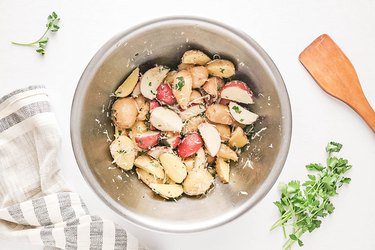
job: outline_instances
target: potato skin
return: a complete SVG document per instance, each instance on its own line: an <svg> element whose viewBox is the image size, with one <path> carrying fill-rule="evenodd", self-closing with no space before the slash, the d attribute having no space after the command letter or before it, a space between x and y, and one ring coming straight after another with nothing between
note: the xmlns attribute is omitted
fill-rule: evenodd
<svg viewBox="0 0 375 250"><path fill-rule="evenodd" d="M221 139L222 142L225 142L229 140L231 135L231 131L229 126L228 125L220 124L215 124L216 128L219 132Z"/></svg>
<svg viewBox="0 0 375 250"><path fill-rule="evenodd" d="M132 98L130 97L126 97L128 98L122 98L118 99L113 103L112 108L112 112L111 117L113 122L118 128L122 129L131 128L134 124L136 120L138 114L137 105L136 101Z"/></svg>
<svg viewBox="0 0 375 250"><path fill-rule="evenodd" d="M172 88L173 94L175 97L178 103L182 109L186 109L190 100L190 98L192 91L192 77L188 70L183 70L178 72L175 76L174 83L173 81Z"/></svg>
<svg viewBox="0 0 375 250"><path fill-rule="evenodd" d="M206 67L202 66L197 66L189 69L189 71L192 77L192 87L195 88L199 88L204 85L208 78L208 71Z"/></svg>
<svg viewBox="0 0 375 250"><path fill-rule="evenodd" d="M234 75L235 73L235 69L234 65L231 61L222 59L216 59L209 62L208 62L206 66L209 73L209 75L216 76L222 78L228 78Z"/></svg>
<svg viewBox="0 0 375 250"><path fill-rule="evenodd" d="M227 106L220 104L213 104L209 106L208 106L205 113L207 117L211 122L216 123L227 125L231 125L233 123L233 119L231 115L230 114L229 109Z"/></svg>
<svg viewBox="0 0 375 250"><path fill-rule="evenodd" d="M181 61L182 63L187 64L204 65L211 60L206 54L199 50L187 50L183 55Z"/></svg>

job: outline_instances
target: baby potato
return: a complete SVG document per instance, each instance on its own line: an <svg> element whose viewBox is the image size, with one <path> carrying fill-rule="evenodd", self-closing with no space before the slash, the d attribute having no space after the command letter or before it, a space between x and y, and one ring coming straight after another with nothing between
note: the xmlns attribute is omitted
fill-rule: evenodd
<svg viewBox="0 0 375 250"><path fill-rule="evenodd" d="M182 161L180 157L171 153L164 153L160 155L159 159L164 169L167 176L177 183L182 183L185 178L187 174L186 167L184 163Z"/></svg>
<svg viewBox="0 0 375 250"><path fill-rule="evenodd" d="M244 146L249 143L249 141L246 135L241 127L236 127L236 128L232 133L231 137L228 143L232 147L240 148Z"/></svg>
<svg viewBox="0 0 375 250"><path fill-rule="evenodd" d="M219 91L224 84L223 80L221 78L217 77L211 77L204 83L203 88L208 94L214 97L217 97L219 93L218 91Z"/></svg>
<svg viewBox="0 0 375 250"><path fill-rule="evenodd" d="M204 65L211 60L206 54L201 51L197 50L187 50L183 55L181 61L186 64Z"/></svg>
<svg viewBox="0 0 375 250"><path fill-rule="evenodd" d="M208 71L209 75L215 76L223 78L228 78L234 75L235 73L235 67L233 63L231 61L222 59L216 59L207 63L206 67Z"/></svg>
<svg viewBox="0 0 375 250"><path fill-rule="evenodd" d="M143 95L139 95L135 100L136 101L138 113L137 120L143 121L146 120L146 117L149 111L150 107L150 106L149 102L147 102Z"/></svg>
<svg viewBox="0 0 375 250"><path fill-rule="evenodd" d="M199 88L207 81L208 77L208 71L206 67L202 66L197 66L189 69L189 71L192 77L192 87L195 88Z"/></svg>
<svg viewBox="0 0 375 250"><path fill-rule="evenodd" d="M164 78L164 82L170 85L172 84L175 78L175 76L177 73L178 72L174 70L169 72L168 72L165 79Z"/></svg>
<svg viewBox="0 0 375 250"><path fill-rule="evenodd" d="M175 184L159 184L154 183L150 184L150 186L153 191L162 197L166 199L171 199L176 198L182 195L183 191L183 189L181 185Z"/></svg>
<svg viewBox="0 0 375 250"><path fill-rule="evenodd" d="M230 125L233 123L233 119L231 115L230 114L228 106L227 106L220 104L213 104L209 106L208 106L205 113L208 119L212 122L226 125Z"/></svg>
<svg viewBox="0 0 375 250"><path fill-rule="evenodd" d="M138 180L139 179L148 186L150 187L151 184L161 184L163 183L163 179L158 179L160 178L155 177L155 175L151 174L148 172L140 168L136 168L136 172L138 176Z"/></svg>
<svg viewBox="0 0 375 250"><path fill-rule="evenodd" d="M202 97L202 96L199 91L195 90L193 90L190 96L190 98L189 102L193 104L203 104L204 102L203 98Z"/></svg>
<svg viewBox="0 0 375 250"><path fill-rule="evenodd" d="M220 135L221 141L224 142L228 141L230 138L231 133L230 128L228 125L220 124L214 124Z"/></svg>
<svg viewBox="0 0 375 250"><path fill-rule="evenodd" d="M135 166L144 170L153 175L157 178L162 179L166 178L165 177L164 171L162 167L158 161L146 155L142 155L142 156L137 157L134 162L134 164Z"/></svg>
<svg viewBox="0 0 375 250"><path fill-rule="evenodd" d="M136 85L138 81L139 75L139 69L137 66L137 68L132 71L132 72L126 79L118 88L115 92L115 95L118 97L126 97L132 92Z"/></svg>
<svg viewBox="0 0 375 250"><path fill-rule="evenodd" d="M235 151L234 152L231 148L224 144L221 144L219 151L217 156L224 159L236 161L238 160L238 157Z"/></svg>
<svg viewBox="0 0 375 250"><path fill-rule="evenodd" d="M191 171L190 171L183 183L183 189L184 193L190 196L200 195L206 193L209 189L213 183L214 179L212 175L208 172L206 168L201 168L195 169L195 168Z"/></svg>
<svg viewBox="0 0 375 250"><path fill-rule="evenodd" d="M131 128L134 124L136 120L138 113L136 101L132 98L130 97L126 97L128 98L122 98L118 99L113 103L111 116L113 122L118 128L122 129Z"/></svg>
<svg viewBox="0 0 375 250"><path fill-rule="evenodd" d="M197 116L190 118L185 124L182 131L184 135L185 134L196 132L198 131L198 127L201 123L205 122L205 119L201 116Z"/></svg>
<svg viewBox="0 0 375 250"><path fill-rule="evenodd" d="M178 69L179 71L184 70L189 70L189 69L194 67L194 64L190 64L182 63L178 65Z"/></svg>
<svg viewBox="0 0 375 250"><path fill-rule="evenodd" d="M129 170L133 168L133 166L137 151L133 142L129 137L122 135L120 135L113 141L112 142L109 148L110 148L110 152L113 158L113 163L115 163L121 168L125 170Z"/></svg>
<svg viewBox="0 0 375 250"><path fill-rule="evenodd" d="M192 78L190 73L186 70L183 70L178 72L175 76L174 82L172 84L172 88L173 94L175 97L178 103L182 109L186 109L188 105L190 100L190 96L192 92Z"/></svg>
<svg viewBox="0 0 375 250"><path fill-rule="evenodd" d="M227 183L229 182L230 174L230 165L221 158L217 158L216 163L216 171L222 183Z"/></svg>

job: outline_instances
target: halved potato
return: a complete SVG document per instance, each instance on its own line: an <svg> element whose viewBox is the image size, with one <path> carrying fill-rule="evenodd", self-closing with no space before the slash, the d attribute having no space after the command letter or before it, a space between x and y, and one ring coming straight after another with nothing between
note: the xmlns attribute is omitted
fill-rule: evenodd
<svg viewBox="0 0 375 250"><path fill-rule="evenodd" d="M204 102L203 98L202 97L202 96L199 91L195 90L193 90L191 94L189 102L195 104L203 104Z"/></svg>
<svg viewBox="0 0 375 250"><path fill-rule="evenodd" d="M204 65L211 60L206 54L201 51L197 50L189 50L185 52L182 57L182 63L188 64L203 65Z"/></svg>
<svg viewBox="0 0 375 250"><path fill-rule="evenodd" d="M112 142L110 146L110 151L113 158L113 163L115 163L121 168L125 170L129 170L133 168L134 162L137 152L135 145L132 140L128 137L124 135L120 135L113 141Z"/></svg>
<svg viewBox="0 0 375 250"><path fill-rule="evenodd" d="M238 160L238 156L237 156L236 152L226 145L225 144L221 144L219 151L217 156L224 159L236 161Z"/></svg>
<svg viewBox="0 0 375 250"><path fill-rule="evenodd" d="M199 88L207 81L208 77L208 70L203 66L197 66L189 69L189 71L192 77L192 87L195 88Z"/></svg>
<svg viewBox="0 0 375 250"><path fill-rule="evenodd" d="M234 65L231 61L222 59L216 59L207 63L206 67L209 73L209 75L215 76L223 78L228 78L234 75L235 73L235 67Z"/></svg>
<svg viewBox="0 0 375 250"><path fill-rule="evenodd" d="M162 66L157 66L153 68L152 68L145 72L141 79L140 84L140 90L143 96L151 100L155 98L156 96L158 86L162 83L170 69L168 67Z"/></svg>
<svg viewBox="0 0 375 250"><path fill-rule="evenodd" d="M194 67L194 64L190 64L182 63L177 66L178 70L178 71L185 70L189 70L189 69Z"/></svg>
<svg viewBox="0 0 375 250"><path fill-rule="evenodd" d="M201 168L195 169L195 168L191 171L190 171L183 183L183 189L184 193L190 196L200 195L206 193L209 189L213 183L214 179L212 175L207 171L207 168Z"/></svg>
<svg viewBox="0 0 375 250"><path fill-rule="evenodd" d="M120 98L115 101L112 106L111 111L111 117L113 122L118 128L122 129L131 128L134 124L136 120L136 118L138 114L137 105L134 99L130 97L125 97L127 98Z"/></svg>
<svg viewBox="0 0 375 250"><path fill-rule="evenodd" d="M180 116L173 111L167 108L163 107L157 107L152 110L150 117L150 122L153 126L159 130L164 131L166 131L181 132L183 125L182 118L181 120Z"/></svg>
<svg viewBox="0 0 375 250"><path fill-rule="evenodd" d="M230 166L226 161L225 163L224 159L218 157L216 160L216 171L219 177L219 178L222 182L223 183L228 183L230 178Z"/></svg>
<svg viewBox="0 0 375 250"><path fill-rule="evenodd" d="M226 125L230 125L233 123L233 119L229 111L229 110L228 106L220 104L213 104L209 106L208 106L205 113L208 119L212 122Z"/></svg>
<svg viewBox="0 0 375 250"><path fill-rule="evenodd" d="M181 112L179 114L182 120L185 121L202 113L205 112L206 108L205 109L204 105L194 105L189 107L185 110Z"/></svg>
<svg viewBox="0 0 375 250"><path fill-rule="evenodd" d="M133 70L131 74L127 77L125 81L119 86L115 92L115 95L118 97L125 97L132 93L138 81L139 75L139 69L137 66L137 68Z"/></svg>
<svg viewBox="0 0 375 250"><path fill-rule="evenodd" d="M164 80L164 82L169 84L170 85L173 83L175 76L177 73L177 71L173 70L174 71L169 71L166 76Z"/></svg>
<svg viewBox="0 0 375 250"><path fill-rule="evenodd" d="M237 127L232 133L231 137L228 143L232 147L240 148L244 146L249 143L249 141L246 135L241 127Z"/></svg>
<svg viewBox="0 0 375 250"><path fill-rule="evenodd" d="M185 178L187 174L186 167L184 163L182 161L180 157L171 153L164 153L160 155L159 159L164 169L166 174L174 181L177 183L182 183Z"/></svg>
<svg viewBox="0 0 375 250"><path fill-rule="evenodd" d="M192 78L190 73L186 70L183 70L178 72L175 76L174 82L172 84L172 88L173 94L175 97L178 103L182 109L186 109L188 105L190 100L190 96L192 92Z"/></svg>
<svg viewBox="0 0 375 250"><path fill-rule="evenodd" d="M142 155L142 156L137 157L134 162L134 164L135 166L144 170L155 176L156 178L163 179L165 178L165 176L163 168L158 161L146 155Z"/></svg>
<svg viewBox="0 0 375 250"><path fill-rule="evenodd" d="M259 116L257 114L253 113L234 102L230 102L229 105L229 109L232 116L236 121L242 124L248 125L253 123L257 120Z"/></svg>
<svg viewBox="0 0 375 250"><path fill-rule="evenodd" d="M150 186L153 191L164 198L169 199L177 198L178 197L182 195L183 191L183 189L181 185L175 184L157 184L154 183L150 184Z"/></svg>
<svg viewBox="0 0 375 250"><path fill-rule="evenodd" d="M231 133L230 128L228 125L220 124L215 124L216 129L219 131L220 135L221 141L224 142L228 141L230 138Z"/></svg>
<svg viewBox="0 0 375 250"><path fill-rule="evenodd" d="M150 184L161 184L163 183L163 179L158 179L160 178L155 177L155 175L151 174L148 172L140 168L136 168L136 172L138 176L139 179L148 186L150 186Z"/></svg>
<svg viewBox="0 0 375 250"><path fill-rule="evenodd" d="M201 148L197 151L194 164L194 169L205 168L207 164L207 160L205 154L205 152L203 148Z"/></svg>
<svg viewBox="0 0 375 250"><path fill-rule="evenodd" d="M203 123L198 126L198 129L203 139L205 146L208 151L210 155L214 157L218 152L220 148L221 142L220 135L215 126L209 123Z"/></svg>

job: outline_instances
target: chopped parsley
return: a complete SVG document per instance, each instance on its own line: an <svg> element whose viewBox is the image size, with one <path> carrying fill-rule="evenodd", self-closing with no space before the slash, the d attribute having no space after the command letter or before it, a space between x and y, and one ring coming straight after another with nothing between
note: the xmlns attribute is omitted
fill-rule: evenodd
<svg viewBox="0 0 375 250"><path fill-rule="evenodd" d="M181 91L182 89L185 84L184 78L181 76L179 77L177 77L178 82L177 83L175 86L175 88L176 90Z"/></svg>
<svg viewBox="0 0 375 250"><path fill-rule="evenodd" d="M151 86L152 84L152 82L149 82L148 85Z"/></svg>
<svg viewBox="0 0 375 250"><path fill-rule="evenodd" d="M150 90L151 94L156 95L156 93L152 90Z"/></svg>
<svg viewBox="0 0 375 250"><path fill-rule="evenodd" d="M233 106L232 108L236 113L240 114L242 112L238 106Z"/></svg>
<svg viewBox="0 0 375 250"><path fill-rule="evenodd" d="M245 120L241 118L240 121L241 122L243 122Z"/></svg>
<svg viewBox="0 0 375 250"><path fill-rule="evenodd" d="M225 69L224 68L220 68L220 72L223 73L224 73Z"/></svg>

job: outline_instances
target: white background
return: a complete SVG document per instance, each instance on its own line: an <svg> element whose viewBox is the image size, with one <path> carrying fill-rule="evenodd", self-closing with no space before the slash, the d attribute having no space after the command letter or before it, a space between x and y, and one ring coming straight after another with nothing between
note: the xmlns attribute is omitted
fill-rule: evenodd
<svg viewBox="0 0 375 250"><path fill-rule="evenodd" d="M290 151L285 167L278 181L287 181L295 178L304 179L306 174L304 167L306 163L325 160L324 147L328 141L334 140L345 144L341 155L349 159L354 167L349 173L353 183L341 190L339 197L333 199L336 209L333 215L325 219L321 228L304 237L305 250L313 249L328 250L336 249L345 250L359 249L364 250L375 249L375 135L360 118L346 105L329 96L319 88L298 61L298 55L314 38L323 33L329 33L342 48L355 66L368 100L375 108L375 1L368 0L346 1L340 0L304 1L300 0L250 1L204 1L200 0L180 1L122 1L86 0L66 1L38 0L28 1L0 0L0 95L31 84L44 84L48 87L56 115L64 136L61 159L62 169L71 187L82 195L92 212L111 218L124 225L143 242L152 249L175 250L203 250L281 249L283 239L281 231L270 232L269 228L279 215L272 202L279 198L276 185L254 209L233 222L213 230L187 235L168 235L144 231L126 222L103 205L88 187L81 176L75 161L70 143L69 124L70 106L75 88L81 74L94 53L112 36L132 26L151 19L171 15L195 15L214 19L242 30L255 39L269 54L281 71L290 94L293 116L293 133ZM28 41L38 37L43 32L46 16L55 10L61 17L61 29L50 40L44 57L36 54L32 48L10 45L11 40ZM42 249L15 243L0 241L0 249Z"/></svg>

